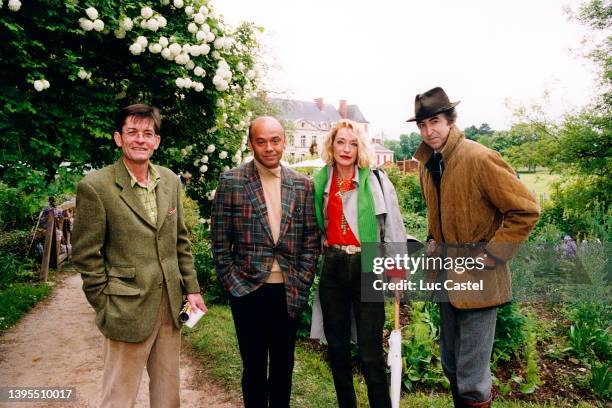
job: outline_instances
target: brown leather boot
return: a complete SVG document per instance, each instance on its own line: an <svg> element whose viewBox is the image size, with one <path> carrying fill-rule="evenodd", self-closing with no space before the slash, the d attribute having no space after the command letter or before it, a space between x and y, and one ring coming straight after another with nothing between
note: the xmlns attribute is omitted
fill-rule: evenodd
<svg viewBox="0 0 612 408"><path fill-rule="evenodd" d="M492 400L490 397L488 400L481 402L476 402L468 400L463 400L464 407L469 408L491 408L492 404Z"/></svg>

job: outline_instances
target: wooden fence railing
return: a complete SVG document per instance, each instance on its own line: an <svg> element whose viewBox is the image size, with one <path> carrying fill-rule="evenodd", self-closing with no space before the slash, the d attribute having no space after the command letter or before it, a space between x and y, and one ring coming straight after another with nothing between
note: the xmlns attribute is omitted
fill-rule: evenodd
<svg viewBox="0 0 612 408"><path fill-rule="evenodd" d="M70 258L72 251L71 237L75 210L75 200L73 199L54 207L50 207L44 210L42 217L46 217L46 226L45 239L40 274L40 280L46 281L48 277L49 268L57 268L61 263Z"/></svg>

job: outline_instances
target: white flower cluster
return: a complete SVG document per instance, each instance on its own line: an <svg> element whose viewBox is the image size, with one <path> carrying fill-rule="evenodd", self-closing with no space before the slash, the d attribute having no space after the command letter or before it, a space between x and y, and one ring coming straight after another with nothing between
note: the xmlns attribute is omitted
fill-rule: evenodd
<svg viewBox="0 0 612 408"><path fill-rule="evenodd" d="M166 18L159 14L155 14L154 10L150 7L146 6L141 8L141 15L142 19L140 23L141 28L150 30L156 32L158 29L166 27L167 23Z"/></svg>
<svg viewBox="0 0 612 408"><path fill-rule="evenodd" d="M91 72L87 72L87 71L81 68L78 72L78 77L83 80L90 79L91 77Z"/></svg>
<svg viewBox="0 0 612 408"><path fill-rule="evenodd" d="M216 191L216 189L214 189L206 193L206 195L207 199L212 201L214 198Z"/></svg>
<svg viewBox="0 0 612 408"><path fill-rule="evenodd" d="M191 153L193 151L194 145L189 145L182 149L181 150L181 155L184 157Z"/></svg>
<svg viewBox="0 0 612 408"><path fill-rule="evenodd" d="M225 60L221 59L218 66L214 77L212 81L218 91L222 92L226 91L229 87L229 83L232 77L232 73L229 66Z"/></svg>
<svg viewBox="0 0 612 408"><path fill-rule="evenodd" d="M113 31L116 38L121 39L125 38L126 32L131 31L133 27L133 21L132 19L128 17L124 17L119 23L119 28Z"/></svg>
<svg viewBox="0 0 612 408"><path fill-rule="evenodd" d="M209 159L207 155L205 155L200 159L196 159L193 163L194 166L196 166L201 162L203 164L204 164L208 163Z"/></svg>
<svg viewBox="0 0 612 408"><path fill-rule="evenodd" d="M8 7L11 11L16 12L20 9L22 4L21 1L17 0L9 0L7 4ZM0 7L2 7L2 3L0 0Z"/></svg>
<svg viewBox="0 0 612 408"><path fill-rule="evenodd" d="M197 92L201 92L204 90L204 86L202 82L193 81L189 78L184 78L178 77L175 82L177 87L180 88L191 88L195 90Z"/></svg>
<svg viewBox="0 0 612 408"><path fill-rule="evenodd" d="M233 44L233 39L230 37L219 37L215 39L213 44L216 50L218 50L229 51L231 48Z"/></svg>
<svg viewBox="0 0 612 408"><path fill-rule="evenodd" d="M232 156L232 161L236 164L240 164L242 160L242 155L241 150L237 150L237 151L233 157Z"/></svg>
<svg viewBox="0 0 612 408"><path fill-rule="evenodd" d="M99 14L96 8L90 7L85 10L85 12L88 18L80 18L79 23L80 27L85 31L89 31L94 30L99 32L103 31L104 27L104 22L98 18Z"/></svg>
<svg viewBox="0 0 612 408"><path fill-rule="evenodd" d="M137 55L141 54L146 48L148 44L148 42L147 38L143 36L139 36L136 40L132 45L130 45L129 49L132 54Z"/></svg>
<svg viewBox="0 0 612 408"><path fill-rule="evenodd" d="M42 80L35 80L33 84L34 87L36 91L40 92L50 87L50 83L45 79L40 79Z"/></svg>

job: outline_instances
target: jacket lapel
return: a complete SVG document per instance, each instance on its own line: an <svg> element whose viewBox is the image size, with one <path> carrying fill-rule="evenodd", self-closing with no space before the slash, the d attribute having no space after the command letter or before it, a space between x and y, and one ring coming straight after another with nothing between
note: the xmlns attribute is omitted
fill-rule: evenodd
<svg viewBox="0 0 612 408"><path fill-rule="evenodd" d="M247 181L245 184L245 189L253 208L265 231L271 241L273 242L273 238L270 227L268 222L267 211L263 189L259 174L256 170L254 161L249 162L245 168Z"/></svg>
<svg viewBox="0 0 612 408"><path fill-rule="evenodd" d="M156 226L151 222L147 213L142 204L131 187L130 176L121 158L115 163L115 181L117 185L121 187L120 197L128 206L136 214L146 223L153 228Z"/></svg>
<svg viewBox="0 0 612 408"><path fill-rule="evenodd" d="M281 166L281 203L282 213L278 240L280 241L285 234L288 228L290 216L293 214L295 206L295 191L293 183L293 179L286 168Z"/></svg>
<svg viewBox="0 0 612 408"><path fill-rule="evenodd" d="M159 182L156 188L157 211L158 215L157 220L157 230L161 229L162 226L168 214L168 210L170 201L170 194L169 187L170 183L165 179L161 172L159 172L161 177Z"/></svg>

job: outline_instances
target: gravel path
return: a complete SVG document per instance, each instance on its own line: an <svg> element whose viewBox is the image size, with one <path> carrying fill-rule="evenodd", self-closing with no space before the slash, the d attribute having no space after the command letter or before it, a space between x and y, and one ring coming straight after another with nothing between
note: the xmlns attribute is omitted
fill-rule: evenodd
<svg viewBox="0 0 612 408"><path fill-rule="evenodd" d="M103 365L102 347L103 337L95 325L93 311L87 302L81 289L81 280L79 274L62 274L50 298L40 303L15 326L0 336L0 386L59 387L76 387L77 401L72 403L0 403L0 407L96 407L99 402ZM241 406L234 397L227 394L206 376L201 363L191 356L188 345L184 341L181 355L181 407L207 407L230 408ZM148 376L145 369L139 392L136 407L148 407Z"/></svg>

